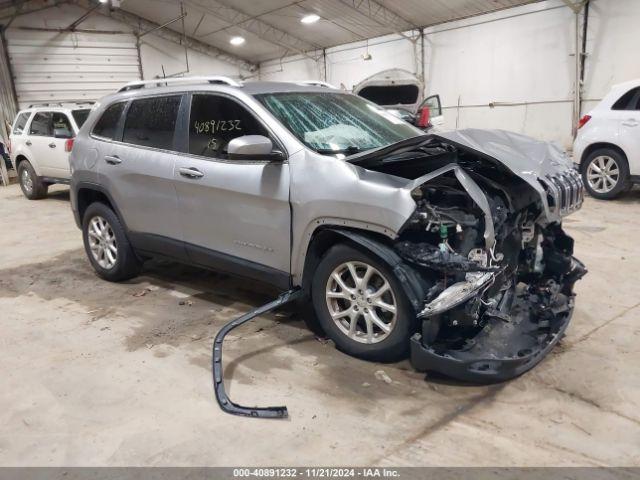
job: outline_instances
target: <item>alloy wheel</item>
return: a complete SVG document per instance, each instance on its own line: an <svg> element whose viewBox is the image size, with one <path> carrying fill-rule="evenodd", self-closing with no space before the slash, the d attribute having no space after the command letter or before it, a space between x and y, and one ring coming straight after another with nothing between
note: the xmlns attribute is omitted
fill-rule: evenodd
<svg viewBox="0 0 640 480"><path fill-rule="evenodd" d="M351 339L360 343L372 344L380 342L389 336L396 325L397 307L396 299L392 288L389 282L382 273L372 266L362 262L351 261L343 263L334 269L327 282L326 289L326 303L331 317L341 332Z"/></svg>
<svg viewBox="0 0 640 480"><path fill-rule="evenodd" d="M103 268L108 270L114 267L116 263L118 254L116 238L112 228L108 222L102 216L95 216L90 220L88 228L88 237L90 250L95 261Z"/></svg>
<svg viewBox="0 0 640 480"><path fill-rule="evenodd" d="M620 178L620 170L618 164L612 157L603 155L594 158L587 167L587 181L591 189L598 193L603 194L611 192L616 186Z"/></svg>
<svg viewBox="0 0 640 480"><path fill-rule="evenodd" d="M33 181L29 172L26 168L23 168L21 176L21 181L22 185L29 195L33 192Z"/></svg>

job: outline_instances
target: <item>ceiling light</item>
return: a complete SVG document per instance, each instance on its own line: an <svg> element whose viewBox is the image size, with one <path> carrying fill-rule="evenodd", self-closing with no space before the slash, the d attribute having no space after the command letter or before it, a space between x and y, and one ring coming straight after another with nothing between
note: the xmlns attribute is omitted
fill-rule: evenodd
<svg viewBox="0 0 640 480"><path fill-rule="evenodd" d="M245 38L240 36L235 36L230 39L230 44L237 46L241 45L245 43Z"/></svg>
<svg viewBox="0 0 640 480"><path fill-rule="evenodd" d="M308 14L301 18L301 23L308 24L316 23L316 22L320 20L320 16L316 14Z"/></svg>

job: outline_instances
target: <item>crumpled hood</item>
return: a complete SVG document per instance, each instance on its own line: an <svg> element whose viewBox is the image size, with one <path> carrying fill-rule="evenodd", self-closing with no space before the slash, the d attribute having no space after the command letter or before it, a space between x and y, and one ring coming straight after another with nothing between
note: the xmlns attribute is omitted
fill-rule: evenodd
<svg viewBox="0 0 640 480"><path fill-rule="evenodd" d="M461 148L465 148L498 161L534 188L540 195L548 222L559 221L562 216L568 213L557 209L552 210L549 205L547 197L547 192L539 180L549 184L552 177L565 176L574 169L571 160L566 153L550 142L541 141L521 134L500 130L465 129L448 132L440 132L434 135L454 144Z"/></svg>
<svg viewBox="0 0 640 480"><path fill-rule="evenodd" d="M448 132L440 132L434 136L440 137L496 159L520 177L531 176L542 178L548 175L554 175L572 168L572 162L565 152L552 143L538 140L521 134L502 130L465 129Z"/></svg>

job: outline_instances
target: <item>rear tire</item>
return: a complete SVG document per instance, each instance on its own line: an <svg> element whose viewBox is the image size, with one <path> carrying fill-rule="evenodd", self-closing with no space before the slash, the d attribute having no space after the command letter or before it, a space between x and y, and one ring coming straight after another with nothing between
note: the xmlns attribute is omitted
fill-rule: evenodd
<svg viewBox="0 0 640 480"><path fill-rule="evenodd" d="M136 256L126 236L125 230L114 211L108 206L98 201L88 206L83 218L82 228L84 245L87 256L95 271L101 278L113 282L119 282L133 278L139 274L142 264Z"/></svg>
<svg viewBox="0 0 640 480"><path fill-rule="evenodd" d="M608 200L613 199L630 189L631 185L628 163L624 155L612 148L603 148L592 151L584 161L581 169L584 186L592 197L603 200Z"/></svg>
<svg viewBox="0 0 640 480"><path fill-rule="evenodd" d="M312 301L319 322L327 336L333 341L338 349L352 356L368 360L382 362L396 361L406 357L409 351L409 339L415 328L415 316L400 282L386 264L371 254L353 248L344 244L339 244L332 247L321 260L314 274L312 282ZM354 282L353 271L358 280Z"/></svg>
<svg viewBox="0 0 640 480"><path fill-rule="evenodd" d="M27 160L23 160L18 167L18 175L21 189L26 198L30 200L35 200L44 198L47 194L48 190L48 185L42 182L37 175L32 165Z"/></svg>

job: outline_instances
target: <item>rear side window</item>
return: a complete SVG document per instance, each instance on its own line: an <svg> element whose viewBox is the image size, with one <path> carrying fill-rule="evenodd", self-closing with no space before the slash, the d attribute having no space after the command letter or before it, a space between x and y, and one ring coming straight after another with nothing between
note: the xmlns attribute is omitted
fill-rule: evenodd
<svg viewBox="0 0 640 480"><path fill-rule="evenodd" d="M192 100L189 131L189 153L209 157L225 158L227 154L227 145L232 139L246 135L261 135L269 137L269 133L250 111L237 102L222 96L202 94L194 94Z"/></svg>
<svg viewBox="0 0 640 480"><path fill-rule="evenodd" d="M72 138L74 135L71 125L70 121L66 114L61 113L57 112L52 112L53 136L60 138Z"/></svg>
<svg viewBox="0 0 640 480"><path fill-rule="evenodd" d="M52 121L52 112L39 112L34 115L30 128L30 135L43 136L53 136L51 119Z"/></svg>
<svg viewBox="0 0 640 480"><path fill-rule="evenodd" d="M73 110L72 113L74 119L78 128L81 128L87 119L89 115L90 111L90 109L84 109L80 110Z"/></svg>
<svg viewBox="0 0 640 480"><path fill-rule="evenodd" d="M115 137L119 120L126 104L122 102L111 105L107 108L93 128L92 134L100 137L113 140Z"/></svg>
<svg viewBox="0 0 640 480"><path fill-rule="evenodd" d="M169 150L173 149L173 141L178 111L181 99L180 95L176 96L147 98L132 101L127 114L124 130L123 142L138 145L152 147L160 149Z"/></svg>
<svg viewBox="0 0 640 480"><path fill-rule="evenodd" d="M617 102L613 105L612 110L640 110L640 87L637 87L624 94Z"/></svg>
<svg viewBox="0 0 640 480"><path fill-rule="evenodd" d="M30 114L29 112L24 112L26 113L21 113L17 118L14 124L13 130L13 134L17 135L21 135L23 133Z"/></svg>

